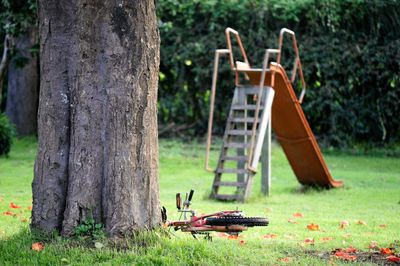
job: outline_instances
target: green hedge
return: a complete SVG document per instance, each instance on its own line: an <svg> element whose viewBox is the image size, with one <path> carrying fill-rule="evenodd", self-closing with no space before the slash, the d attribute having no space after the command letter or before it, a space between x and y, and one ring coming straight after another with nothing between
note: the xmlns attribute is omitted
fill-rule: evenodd
<svg viewBox="0 0 400 266"><path fill-rule="evenodd" d="M0 113L0 156L4 155L8 155L10 151L12 143L12 139L15 134L14 126L12 125L7 117L4 113Z"/></svg>
<svg viewBox="0 0 400 266"><path fill-rule="evenodd" d="M205 0L190 1L178 0L163 0L157 2L161 37L161 54L159 102L159 121L162 127L169 124L187 125L185 135L204 135L207 126L209 98L214 50L218 48L225 48L224 29L229 26L239 31L252 64L260 66L264 48L277 48L277 39L280 28L285 27L292 29L296 32L308 90L303 107L314 132L325 146L335 146L344 147L357 142L366 142L377 145L390 144L400 141L400 28L400 1L334 0L317 1L313 0L291 1L287 0L254 1L234 0L229 1ZM225 62L218 88L216 116L216 133L222 134L234 86L233 78ZM283 59L290 64L292 61L290 48L283 51Z"/></svg>

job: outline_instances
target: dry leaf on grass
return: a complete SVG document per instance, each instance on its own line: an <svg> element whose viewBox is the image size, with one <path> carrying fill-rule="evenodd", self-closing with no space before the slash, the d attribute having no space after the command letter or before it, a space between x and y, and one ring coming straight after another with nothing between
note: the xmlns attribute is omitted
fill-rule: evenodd
<svg viewBox="0 0 400 266"><path fill-rule="evenodd" d="M398 263L400 263L400 257L399 257L392 255L387 257L386 256L386 260L387 260L391 262Z"/></svg>
<svg viewBox="0 0 400 266"><path fill-rule="evenodd" d="M305 216L301 213L297 212L298 213L294 213L293 216L294 217L298 218L302 218Z"/></svg>
<svg viewBox="0 0 400 266"><path fill-rule="evenodd" d="M32 250L39 252L43 250L44 248L44 244L40 242L35 242L37 243L33 243L31 247Z"/></svg>
<svg viewBox="0 0 400 266"><path fill-rule="evenodd" d="M319 225L312 223L307 225L308 230L315 231L316 231L320 230Z"/></svg>
<svg viewBox="0 0 400 266"><path fill-rule="evenodd" d="M10 208L15 209L21 208L21 206L17 205L12 202L11 202L9 206Z"/></svg>
<svg viewBox="0 0 400 266"><path fill-rule="evenodd" d="M393 251L389 248L380 248L381 255L382 254L389 255L393 254Z"/></svg>
<svg viewBox="0 0 400 266"><path fill-rule="evenodd" d="M273 233L265 235L264 234L263 238L270 239L278 237L278 235Z"/></svg>
<svg viewBox="0 0 400 266"><path fill-rule="evenodd" d="M357 257L356 255L351 255L346 252L340 251L336 251L338 252L335 252L334 256L337 258L348 261L354 261L358 258Z"/></svg>
<svg viewBox="0 0 400 266"><path fill-rule="evenodd" d="M339 227L341 229L345 229L348 225L349 227L349 222L345 220L343 220L342 222L341 220Z"/></svg>
<svg viewBox="0 0 400 266"><path fill-rule="evenodd" d="M356 224L361 225L367 225L367 223L365 221L359 220L356 222Z"/></svg>

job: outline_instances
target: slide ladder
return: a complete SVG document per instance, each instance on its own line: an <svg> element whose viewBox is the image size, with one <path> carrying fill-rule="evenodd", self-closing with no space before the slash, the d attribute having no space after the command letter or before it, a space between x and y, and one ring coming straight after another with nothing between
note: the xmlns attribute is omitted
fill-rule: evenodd
<svg viewBox="0 0 400 266"><path fill-rule="evenodd" d="M213 183L211 197L220 200L231 200L244 201L251 191L253 177L256 171L260 156L261 148L271 111L272 100L274 92L270 86L260 88L256 86L236 86L225 130L221 150Z"/></svg>

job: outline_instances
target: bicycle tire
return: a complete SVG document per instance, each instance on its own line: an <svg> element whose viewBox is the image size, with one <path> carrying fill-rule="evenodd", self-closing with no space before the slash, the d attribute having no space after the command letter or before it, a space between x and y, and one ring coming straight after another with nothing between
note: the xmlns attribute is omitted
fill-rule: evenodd
<svg viewBox="0 0 400 266"><path fill-rule="evenodd" d="M263 217L246 217L228 216L224 216L226 217L211 218L207 218L206 221L206 225L221 226L240 225L248 227L261 226L267 226L269 223L268 219Z"/></svg>

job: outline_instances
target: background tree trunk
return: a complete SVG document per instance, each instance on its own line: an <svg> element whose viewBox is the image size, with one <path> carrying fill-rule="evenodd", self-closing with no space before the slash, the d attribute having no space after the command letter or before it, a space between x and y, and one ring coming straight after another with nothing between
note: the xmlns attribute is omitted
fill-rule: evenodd
<svg viewBox="0 0 400 266"><path fill-rule="evenodd" d="M6 34L4 38L2 55L0 63L0 105L2 104L3 86L4 80L6 75L9 62L9 54L8 56L9 50L9 36Z"/></svg>
<svg viewBox="0 0 400 266"><path fill-rule="evenodd" d="M15 38L15 49L17 53L13 60L9 63L8 74L7 99L6 106L6 114L15 125L17 135L22 136L36 134L37 130L37 118L38 96L39 82L38 63L38 59L36 56L32 56L31 50L37 42L37 29L32 26L24 35Z"/></svg>
<svg viewBox="0 0 400 266"><path fill-rule="evenodd" d="M33 184L33 200L32 227L48 231L61 230L64 235L71 235L78 224L89 218L94 218L96 222L104 224L107 232L112 236L128 235L137 230L155 228L161 221L159 203L158 180L157 99L159 56L159 37L153 1L128 1L38 0L41 43L41 80L38 122L39 144Z"/></svg>

